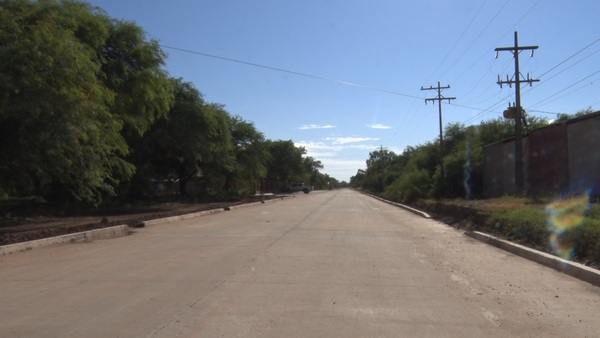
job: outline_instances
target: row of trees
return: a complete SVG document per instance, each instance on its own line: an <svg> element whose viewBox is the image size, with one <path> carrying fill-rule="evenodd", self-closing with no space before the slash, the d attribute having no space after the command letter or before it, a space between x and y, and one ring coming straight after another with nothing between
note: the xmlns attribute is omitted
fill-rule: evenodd
<svg viewBox="0 0 600 338"><path fill-rule="evenodd" d="M447 125L444 134L444 153L440 154L439 139L416 146L409 146L399 155L383 148L370 153L366 170L360 170L349 182L354 187L382 195L391 200L410 203L423 198L460 198L467 199L483 197L483 146L515 136L514 121L498 118L468 127L457 123ZM546 125L551 122L542 118L528 117L527 131ZM575 113L575 117L592 113L591 108ZM564 121L574 116L562 114L555 122ZM441 164L443 159L445 177L442 177Z"/></svg>
<svg viewBox="0 0 600 338"><path fill-rule="evenodd" d="M191 83L170 77L164 69L166 55L155 40L147 41L143 30L135 23L111 19L105 12L84 2L65 0L5 0L0 9L0 198L33 196L52 202L79 202L97 204L116 199L141 197L151 179L177 179L183 194L185 185L192 177L203 176L208 191L223 192L234 190L247 192L262 179L284 182L294 180L309 182L318 185L336 181L319 171L323 166L291 141L270 141L250 122L228 113L223 105L205 102L200 92Z"/></svg>

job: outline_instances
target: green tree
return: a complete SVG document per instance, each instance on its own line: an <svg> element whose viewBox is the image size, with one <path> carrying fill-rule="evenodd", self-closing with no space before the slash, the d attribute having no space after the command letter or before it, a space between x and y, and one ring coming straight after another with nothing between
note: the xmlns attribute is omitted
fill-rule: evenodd
<svg viewBox="0 0 600 338"><path fill-rule="evenodd" d="M514 137L515 133L514 121L506 119L500 117L495 119L481 122L478 127L481 142L485 145L490 144Z"/></svg>
<svg viewBox="0 0 600 338"><path fill-rule="evenodd" d="M316 181L320 178L321 174L319 170L324 168L323 164L319 161L310 156L303 157L303 176L298 180L314 185Z"/></svg>
<svg viewBox="0 0 600 338"><path fill-rule="evenodd" d="M231 134L235 159L235 163L229 179L235 183L240 184L244 189L248 190L261 179L267 176L267 164L270 156L265 139L262 133L257 130L252 122L246 121L239 116L231 116L229 119L229 127Z"/></svg>
<svg viewBox="0 0 600 338"><path fill-rule="evenodd" d="M227 190L229 191L233 188L239 193L248 195L267 174L267 164L269 157L269 153L264 136L260 131L258 131L252 122L246 121L241 116L229 116L229 127L235 160L231 168L231 171L227 172Z"/></svg>
<svg viewBox="0 0 600 338"><path fill-rule="evenodd" d="M366 162L367 167L366 172L366 176L364 184L364 188L375 193L380 193L384 191L386 184L393 182L389 178L392 173L390 172L390 168L397 156L395 153L386 149L379 149L381 150L376 150L369 153L369 158Z"/></svg>
<svg viewBox="0 0 600 338"><path fill-rule="evenodd" d="M278 141L269 140L267 143L268 149L270 154L267 169L267 179L278 182L281 184L286 184L293 180L297 180L302 178L304 161L303 156L307 151L302 147L296 147L292 140L276 140Z"/></svg>
<svg viewBox="0 0 600 338"><path fill-rule="evenodd" d="M359 189L364 189L365 185L366 175L366 171L361 169L358 169L356 175L351 176L349 184L354 188Z"/></svg>
<svg viewBox="0 0 600 338"><path fill-rule="evenodd" d="M483 148L479 139L478 129L475 127L464 128L459 139L448 152L444 159L444 163L446 178L443 187L441 184L441 172L438 168L432 178L435 183L431 196L439 198L465 198L469 199L475 196L481 196L483 192L482 182L483 168Z"/></svg>
<svg viewBox="0 0 600 338"><path fill-rule="evenodd" d="M143 185L151 178L159 179L172 178L177 179L180 184L180 194L185 195L185 185L193 176L203 176L211 187L222 181L225 174L233 171L233 147L228 122L229 117L222 107L218 105L204 102L201 94L191 83L178 79L172 79L172 88L174 88L174 103L169 113L156 121L145 135L135 151L135 162L138 167L144 169L139 172L137 182Z"/></svg>
<svg viewBox="0 0 600 338"><path fill-rule="evenodd" d="M113 118L109 108L114 103L114 94L99 81L100 64L96 62L96 50L80 39L84 37L98 42L104 38L105 18L92 15L89 6L73 2L38 1L3 1L0 11L0 109L0 141L3 146L0 151L0 189L13 195L23 195L34 194L56 202L76 201L99 203L103 197L114 193L114 188L120 179L127 179L133 172L133 167L121 159L127 152L127 144L120 134L123 122Z"/></svg>
<svg viewBox="0 0 600 338"><path fill-rule="evenodd" d="M559 114L555 120L552 122L555 123L564 122L569 120L570 119L587 115L594 113L593 108L589 107L578 111L574 114L566 114L568 113Z"/></svg>
<svg viewBox="0 0 600 338"><path fill-rule="evenodd" d="M110 23L108 36L97 51L97 57L101 64L101 77L106 87L115 93L114 103L111 107L111 111L124 122L124 131L128 139L136 135L141 135L147 131L157 118L163 117L169 112L173 98L170 78L163 68L165 55L156 40L146 41L144 31L133 23L112 19Z"/></svg>
<svg viewBox="0 0 600 338"><path fill-rule="evenodd" d="M388 199L406 203L412 203L419 199L425 198L429 196L429 192L432 187L432 182L431 178L425 169L420 169L413 166L410 166L403 172L399 178L395 180L392 184L386 187L384 193L384 197Z"/></svg>

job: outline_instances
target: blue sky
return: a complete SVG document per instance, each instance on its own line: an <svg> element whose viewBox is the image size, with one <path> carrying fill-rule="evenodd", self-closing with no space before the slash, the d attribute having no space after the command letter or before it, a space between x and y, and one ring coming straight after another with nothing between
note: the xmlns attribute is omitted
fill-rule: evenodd
<svg viewBox="0 0 600 338"><path fill-rule="evenodd" d="M510 102L514 102L514 88L496 85L499 74L503 79L514 74L514 60L511 52L501 52L496 59L494 48L514 46L514 32L518 31L520 46L539 45L532 58L525 50L520 55L521 74L542 80L532 86L522 84L522 105L528 114L552 119L559 113L573 113L589 107L600 111L600 30L597 25L600 0L460 0L377 0L367 1L345 0L224 0L220 1L164 0L95 0L88 2L105 10L111 17L135 22L145 30L148 38L158 40L168 54L166 68L171 75L193 83L203 94L206 101L224 104L228 112L252 122L270 140L292 140L325 166L322 171L339 180L347 180L365 166L370 152L383 147L400 154L406 147L435 141L439 133L438 106L424 101L437 95L436 91L422 91L420 87L451 86L441 94L457 99L443 105L443 124L462 123L467 126L499 117Z"/></svg>

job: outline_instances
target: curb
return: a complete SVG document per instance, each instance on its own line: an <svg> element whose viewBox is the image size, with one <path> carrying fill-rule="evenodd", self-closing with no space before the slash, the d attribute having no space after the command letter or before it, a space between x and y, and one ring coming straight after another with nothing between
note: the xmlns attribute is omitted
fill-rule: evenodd
<svg viewBox="0 0 600 338"><path fill-rule="evenodd" d="M27 251L39 248L62 244L67 244L89 242L97 239L114 238L124 236L131 233L131 228L127 225L120 225L109 227L53 237L46 238L30 241L0 246L0 256L8 255L14 253ZM141 227L174 222L186 219L247 207L255 206L274 201L282 200L283 198L275 198L257 202L242 204L235 206L204 211L157 219L141 222Z"/></svg>
<svg viewBox="0 0 600 338"><path fill-rule="evenodd" d="M284 199L290 197L290 196L282 196L280 195L275 198L268 199L256 202L249 203L232 206L229 207L229 210L233 210L248 207L257 206L268 203L276 202ZM295 197L296 196L291 196L293 197Z"/></svg>
<svg viewBox="0 0 600 338"><path fill-rule="evenodd" d="M509 252L537 263L554 269L581 280L587 282L596 286L600 286L600 271L586 266L582 264L570 261L518 244L514 243L483 233L476 231L464 232L467 236Z"/></svg>
<svg viewBox="0 0 600 338"><path fill-rule="evenodd" d="M232 210L248 207L256 206L261 205L265 203L269 203L273 201L277 201L280 200L275 198L273 199L266 200L259 202L254 202L242 204L237 205L228 207L215 209L192 213L169 217L150 220L142 222L144 227L149 226L174 222L187 219L198 217L206 215L219 213Z"/></svg>
<svg viewBox="0 0 600 338"><path fill-rule="evenodd" d="M38 248L61 244L76 243L89 242L96 239L114 238L127 235L130 233L128 225L119 225L116 226L92 230L42 239L19 243L12 244L4 246L0 246L0 256L7 255L18 252L33 250L34 248Z"/></svg>
<svg viewBox="0 0 600 338"><path fill-rule="evenodd" d="M223 208L218 208L220 209L215 209L204 211L186 214L151 220L146 221L142 222L144 227L154 225L174 222L182 220L187 219L193 218L201 216L223 212L227 209Z"/></svg>
<svg viewBox="0 0 600 338"><path fill-rule="evenodd" d="M433 218L428 214L426 213L408 206L398 203L387 201L386 202L392 205L396 206L413 213L419 215L423 217L424 218L429 219Z"/></svg>
<svg viewBox="0 0 600 338"><path fill-rule="evenodd" d="M427 219L431 219L432 217L428 214L417 209L398 203L387 200L384 199L374 195L369 194L362 192L366 195L383 202L396 206L413 213Z"/></svg>
<svg viewBox="0 0 600 338"><path fill-rule="evenodd" d="M521 257L564 273L570 276L600 287L600 271L576 262L569 261L553 255L543 252L480 232L476 231L468 231L464 233L467 236L482 242L496 247ZM429 214L402 204L389 201L376 196L364 193L365 194L376 199L404 209L426 218L430 219L432 217Z"/></svg>

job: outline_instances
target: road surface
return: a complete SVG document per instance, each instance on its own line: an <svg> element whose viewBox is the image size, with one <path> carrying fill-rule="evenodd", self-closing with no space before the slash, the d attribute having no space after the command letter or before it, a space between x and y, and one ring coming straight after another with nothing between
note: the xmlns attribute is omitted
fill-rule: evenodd
<svg viewBox="0 0 600 338"><path fill-rule="evenodd" d="M126 237L40 249L0 257L0 337L511 337L598 337L600 333L600 288L478 242L443 224L423 218L350 190L305 193L274 202L141 229Z"/></svg>

